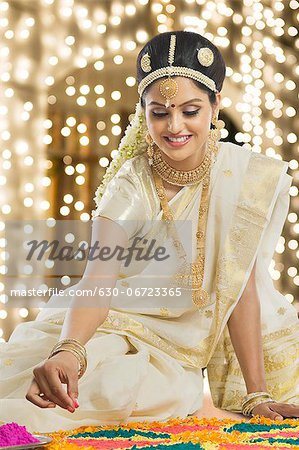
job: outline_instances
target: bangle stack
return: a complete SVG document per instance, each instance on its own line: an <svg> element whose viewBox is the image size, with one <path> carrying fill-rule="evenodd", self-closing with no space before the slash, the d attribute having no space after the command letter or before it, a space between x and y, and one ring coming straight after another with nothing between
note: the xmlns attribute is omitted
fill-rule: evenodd
<svg viewBox="0 0 299 450"><path fill-rule="evenodd" d="M87 368L87 355L85 347L76 339L63 339L56 344L53 348L48 358L49 359L56 354L62 351L67 351L73 354L78 360L79 365L78 374L78 378L81 378L85 372Z"/></svg>
<svg viewBox="0 0 299 450"><path fill-rule="evenodd" d="M255 407L263 403L274 402L276 401L272 399L272 398L269 393L265 392L254 392L245 396L242 403L242 414L246 416L252 416L252 412Z"/></svg>

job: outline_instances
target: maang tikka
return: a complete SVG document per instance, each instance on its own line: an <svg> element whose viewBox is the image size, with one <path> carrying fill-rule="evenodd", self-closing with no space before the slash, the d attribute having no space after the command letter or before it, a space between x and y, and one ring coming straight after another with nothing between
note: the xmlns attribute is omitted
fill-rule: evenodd
<svg viewBox="0 0 299 450"><path fill-rule="evenodd" d="M165 106L166 108L170 106L170 99L171 99L177 95L178 91L178 84L168 73L168 78L165 79L160 83L159 88L161 95L165 98L166 98ZM171 68L174 61L175 52L176 40L176 35L171 35L170 38L170 43L168 59L168 63Z"/></svg>

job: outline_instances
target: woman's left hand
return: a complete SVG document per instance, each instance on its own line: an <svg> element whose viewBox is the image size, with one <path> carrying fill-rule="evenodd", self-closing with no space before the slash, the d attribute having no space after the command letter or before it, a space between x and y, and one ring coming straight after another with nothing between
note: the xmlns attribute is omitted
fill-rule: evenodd
<svg viewBox="0 0 299 450"><path fill-rule="evenodd" d="M282 420L285 418L299 418L299 405L290 404L282 403L268 402L270 403L263 403L255 407L252 412L253 415L258 415L263 416L269 418L273 420Z"/></svg>

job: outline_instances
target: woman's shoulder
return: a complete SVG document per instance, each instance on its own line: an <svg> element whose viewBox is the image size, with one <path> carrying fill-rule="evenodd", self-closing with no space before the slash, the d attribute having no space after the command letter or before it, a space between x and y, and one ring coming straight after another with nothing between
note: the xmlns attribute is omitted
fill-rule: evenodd
<svg viewBox="0 0 299 450"><path fill-rule="evenodd" d="M220 142L218 157L219 161L218 166L220 170L225 171L234 175L234 178L242 178L247 168L250 158L252 152L247 148L240 145L235 144L231 142Z"/></svg>
<svg viewBox="0 0 299 450"><path fill-rule="evenodd" d="M128 165L126 166L132 169L130 170L134 170L143 169L145 168L148 169L149 165L148 162L148 158L147 158L145 153L143 153L141 154L136 156L129 159L124 163Z"/></svg>
<svg viewBox="0 0 299 450"><path fill-rule="evenodd" d="M281 159L275 158L253 151L247 145L246 147L229 142L221 142L219 153L219 159L217 158L215 170L216 184L217 188L214 192L220 197L224 197L235 203L238 201L239 195L243 188L253 196L255 192L260 196L266 193L266 189L279 187L285 191L287 191L292 179L287 173L288 163Z"/></svg>
<svg viewBox="0 0 299 450"><path fill-rule="evenodd" d="M222 142L221 140L220 145L220 152L222 152L224 157L230 158L228 157L243 159L241 158L246 159L250 158L251 154L253 153L251 149L246 146L246 144L242 145L237 144L230 142Z"/></svg>
<svg viewBox="0 0 299 450"><path fill-rule="evenodd" d="M150 167L148 161L148 159L145 153L142 153L144 154L138 155L127 160L123 163L120 169L120 174L127 174L133 176L139 176L142 174L147 173L150 171Z"/></svg>
<svg viewBox="0 0 299 450"><path fill-rule="evenodd" d="M282 168L289 166L287 162L279 158L275 158L261 153L255 152L249 148L246 144L240 145L230 142L221 142L220 150L223 154L224 159L230 159L234 161L234 163L248 162L250 158L256 158L260 160L264 164L271 163Z"/></svg>

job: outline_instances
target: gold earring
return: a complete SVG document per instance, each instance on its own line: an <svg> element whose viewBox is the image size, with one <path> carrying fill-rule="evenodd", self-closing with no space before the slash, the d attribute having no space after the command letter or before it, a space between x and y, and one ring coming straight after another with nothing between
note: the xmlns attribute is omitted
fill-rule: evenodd
<svg viewBox="0 0 299 450"><path fill-rule="evenodd" d="M151 166L153 165L154 147L154 142L149 133L147 133L145 138L148 145L147 152L149 165Z"/></svg>
<svg viewBox="0 0 299 450"><path fill-rule="evenodd" d="M214 128L211 129L209 135L209 140L210 148L216 155L218 151L218 143L221 137L221 131L225 126L225 124L223 120L218 120L218 114L216 113L213 117L211 122Z"/></svg>

